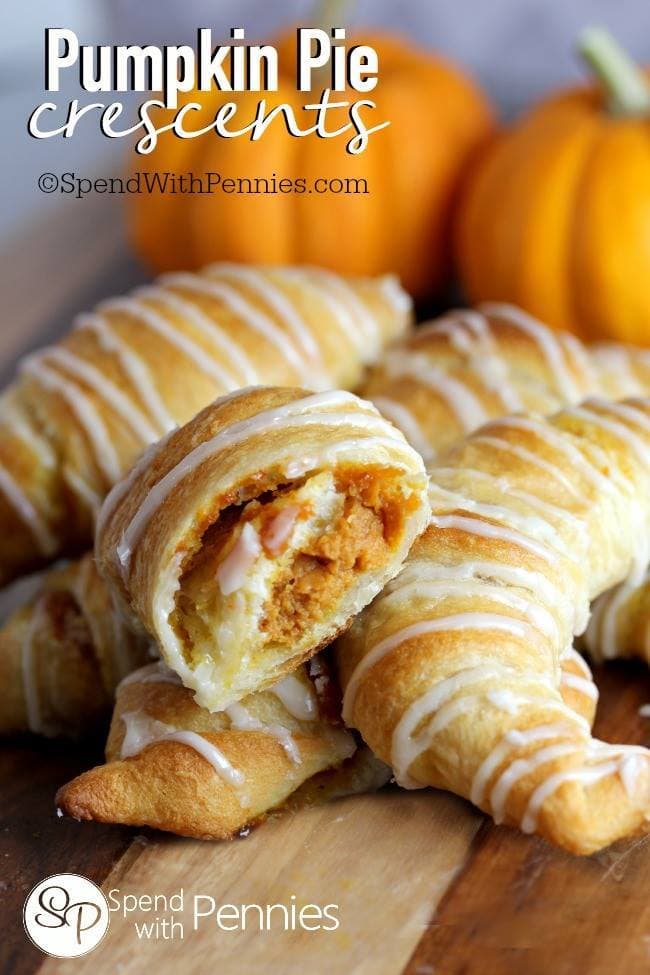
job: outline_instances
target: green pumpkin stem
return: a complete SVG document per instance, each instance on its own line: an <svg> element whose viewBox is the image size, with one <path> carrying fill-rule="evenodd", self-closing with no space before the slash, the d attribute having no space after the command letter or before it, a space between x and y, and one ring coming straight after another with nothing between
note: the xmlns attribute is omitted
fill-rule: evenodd
<svg viewBox="0 0 650 975"><path fill-rule="evenodd" d="M351 4L350 0L321 0L316 5L313 15L311 19L313 26L328 30L333 27L344 27L346 23L349 8Z"/></svg>
<svg viewBox="0 0 650 975"><path fill-rule="evenodd" d="M336 27L345 27L348 13L351 6L351 0L319 0L315 7L311 20L311 25L320 28L329 33L330 29ZM330 74L328 66L324 66L316 70L313 75L316 89L328 87Z"/></svg>
<svg viewBox="0 0 650 975"><path fill-rule="evenodd" d="M650 86L644 74L608 31L602 28L592 27L584 31L578 41L578 51L603 85L607 100L608 109L614 116L634 116L650 114Z"/></svg>

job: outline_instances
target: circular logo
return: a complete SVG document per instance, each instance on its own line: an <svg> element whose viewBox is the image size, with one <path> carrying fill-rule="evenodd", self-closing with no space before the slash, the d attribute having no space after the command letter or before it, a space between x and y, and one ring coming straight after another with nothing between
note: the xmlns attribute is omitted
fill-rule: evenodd
<svg viewBox="0 0 650 975"><path fill-rule="evenodd" d="M23 909L23 919L26 932L35 946L49 955L61 958L71 958L83 955L95 949L103 938L109 926L109 907L105 896L97 885L85 877L74 874L60 874L48 877L37 884L28 895Z"/></svg>

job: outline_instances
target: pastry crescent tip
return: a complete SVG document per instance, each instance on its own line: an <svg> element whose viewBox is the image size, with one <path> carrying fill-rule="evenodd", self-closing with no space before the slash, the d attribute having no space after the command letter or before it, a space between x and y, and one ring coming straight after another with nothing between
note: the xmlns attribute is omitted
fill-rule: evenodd
<svg viewBox="0 0 650 975"><path fill-rule="evenodd" d="M58 790L55 803L62 812L75 818L151 827L200 838L227 838L282 806L301 785L328 769L343 768L341 780L322 780L308 795L316 796L326 788L331 796L378 782L376 763L368 761L346 765L356 753L355 740L331 715L331 703L301 669L276 687L251 695L225 712L211 713L197 706L190 693L162 663L154 663L134 673L120 685L107 746L107 763L82 774Z"/></svg>

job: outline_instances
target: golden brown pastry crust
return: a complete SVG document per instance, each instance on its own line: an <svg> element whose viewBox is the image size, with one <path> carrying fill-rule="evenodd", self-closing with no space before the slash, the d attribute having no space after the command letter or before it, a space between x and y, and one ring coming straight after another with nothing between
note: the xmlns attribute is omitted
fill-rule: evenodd
<svg viewBox="0 0 650 975"><path fill-rule="evenodd" d="M498 820L538 833L574 852L588 854L618 839L650 828L650 753L641 747L608 745L590 738L588 724L575 719L562 700L559 665L574 634L586 625L589 599L645 567L650 530L650 400L634 400L621 404L596 401L560 412L551 421L516 417L485 427L446 454L430 471L433 518L430 527L415 545L401 575L365 610L339 644L339 665L345 691L344 716L382 759L392 764L402 782L446 788L468 797Z"/></svg>
<svg viewBox="0 0 650 975"><path fill-rule="evenodd" d="M487 420L520 410L547 414L595 394L614 399L650 393L650 352L617 344L583 345L574 335L550 330L517 307L490 302L473 309L451 311L418 330L371 370L362 391L399 427L427 461ZM650 661L647 608L650 604L650 585L643 583L640 588L614 592L599 599L584 645L596 660L618 656L638 656Z"/></svg>
<svg viewBox="0 0 650 975"><path fill-rule="evenodd" d="M586 346L571 334L553 331L515 306L492 302L470 309L453 310L422 326L371 369L361 392L397 424L428 461L488 420L520 410L547 414L592 395L619 398L650 393L650 356L640 350L620 345Z"/></svg>
<svg viewBox="0 0 650 975"><path fill-rule="evenodd" d="M125 474L145 447L178 424L185 423L215 397L250 384L299 384L321 388L357 386L367 365L375 361L386 344L403 335L411 323L411 303L394 278L346 278L313 268L254 268L222 264L194 274L169 275L127 297L104 302L90 314L79 316L72 331L60 343L28 357L20 365L18 378L5 393L0 404L0 526L0 585L60 555L82 551L91 543L94 513L110 487Z"/></svg>
<svg viewBox="0 0 650 975"><path fill-rule="evenodd" d="M148 659L148 640L127 628L117 614L106 586L97 573L93 557L90 553L80 560L50 571L41 577L38 590L26 603L12 614L0 631L0 681L6 689L5 702L0 713L0 735L28 731L49 736L67 735L77 737L95 728L109 716L115 687L123 677Z"/></svg>
<svg viewBox="0 0 650 975"><path fill-rule="evenodd" d="M330 717L331 704L317 695L303 668L294 675L316 702L312 719L296 719L272 691L260 692L241 702L247 713L268 726L287 729L300 760L293 761L277 736L267 730L243 730L233 726L227 713L210 713L198 707L189 691L175 683L146 683L135 680L120 687L106 750L107 763L82 774L59 790L55 801L61 810L75 818L152 827L202 839L227 839L246 826L261 820L268 812L281 806L303 783L324 770L339 766L352 756L356 747L352 736ZM244 779L239 786L231 784L190 744L173 740L155 740L130 757L120 758L126 727L124 718L135 713L174 729L193 732L218 750Z"/></svg>
<svg viewBox="0 0 650 975"><path fill-rule="evenodd" d="M309 394L297 389L254 388L220 399L157 448L108 498L102 510L97 539L97 564L118 598L154 637L166 662L195 690L199 704L217 710L246 694L272 683L328 643L398 570L416 536L424 529L428 515L425 471L420 457L408 446L402 435L371 406L349 393ZM265 522L270 507L271 529L289 512L289 533L269 556ZM298 603L299 626L285 626L276 640L270 602L287 613ZM379 528L378 536L371 545L367 521L354 522L354 503L360 501ZM315 585L305 585L313 573Z"/></svg>

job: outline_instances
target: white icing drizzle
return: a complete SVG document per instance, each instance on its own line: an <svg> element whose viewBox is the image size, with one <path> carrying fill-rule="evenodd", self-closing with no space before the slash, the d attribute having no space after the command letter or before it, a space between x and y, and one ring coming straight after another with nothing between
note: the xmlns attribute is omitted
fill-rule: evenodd
<svg viewBox="0 0 650 975"><path fill-rule="evenodd" d="M538 418L530 416L520 417L520 416L491 420L489 424L490 430L497 427L516 428L526 430L532 433L540 440L566 456L572 468L577 469L591 484L596 490L610 494L615 490L614 486L608 478L594 466L575 444L571 443L565 431L561 433L548 423Z"/></svg>
<svg viewBox="0 0 650 975"><path fill-rule="evenodd" d="M300 283L303 288L310 288L318 300L324 305L346 340L354 345L364 364L372 360L374 352L361 331L358 323L345 302L341 300L340 294L333 294L324 278L317 273L314 269L282 268L275 271L277 277Z"/></svg>
<svg viewBox="0 0 650 975"><path fill-rule="evenodd" d="M559 758L580 753L580 742L573 741L561 742L537 750L529 757L516 760L509 764L496 781L490 793L489 800L490 806L495 823L500 824L505 820L507 802L512 790L519 780L530 774L543 765L554 761ZM524 829L523 822L527 820L525 815L521 825L525 832L533 831Z"/></svg>
<svg viewBox="0 0 650 975"><path fill-rule="evenodd" d="M550 521L537 515L523 514L516 510L501 504L482 502L469 498L458 492L442 487L439 482L438 469L432 471L436 483L431 484L431 499L437 513L441 513L446 503L451 510L463 510L489 520L494 520L529 535L539 537L544 542L568 557L574 557L568 544Z"/></svg>
<svg viewBox="0 0 650 975"><path fill-rule="evenodd" d="M387 356L384 365L387 375L391 378L412 377L430 388L443 400L463 431L469 433L487 421L488 415L478 398L465 384L448 375L440 368L430 363L420 353L396 352Z"/></svg>
<svg viewBox="0 0 650 975"><path fill-rule="evenodd" d="M452 515L442 515L432 514L430 524L440 529L460 530L466 533L515 545L528 551L550 564L557 562L557 554L546 546L516 530L474 518Z"/></svg>
<svg viewBox="0 0 650 975"><path fill-rule="evenodd" d="M609 660L618 657L620 652L618 621L619 611L626 601L634 588L627 583L622 583L597 598L592 607L592 612L586 632L585 639L590 652L597 660Z"/></svg>
<svg viewBox="0 0 650 975"><path fill-rule="evenodd" d="M645 764L642 756L638 754L631 754L625 756L619 764L618 773L626 793L629 799L633 799L636 792L638 777L641 773Z"/></svg>
<svg viewBox="0 0 650 975"><path fill-rule="evenodd" d="M469 441L471 445L482 444L510 454L524 461L526 465L536 467L555 479L575 498L579 500L584 500L583 496L561 469L532 451L520 445L512 443L503 438L484 434L478 434Z"/></svg>
<svg viewBox="0 0 650 975"><path fill-rule="evenodd" d="M349 309L354 323L366 343L366 359L370 355L375 355L379 345L380 339L378 322L370 312L362 299L355 291L348 280L325 269L325 268L311 268L311 273L317 275L323 282L330 292L337 295L342 304Z"/></svg>
<svg viewBox="0 0 650 975"><path fill-rule="evenodd" d="M58 546L57 540L47 524L31 501L27 494L4 466L0 463L0 488L8 501L25 525L30 531L41 553L45 556L50 556L54 554Z"/></svg>
<svg viewBox="0 0 650 975"><path fill-rule="evenodd" d="M650 416L641 408L633 402L629 401L624 403L614 402L603 400L595 397L588 400L588 404L603 408L626 421L640 428L646 433L650 433Z"/></svg>
<svg viewBox="0 0 650 975"><path fill-rule="evenodd" d="M582 406L570 408L565 412L584 420L609 432L628 445L642 465L646 467L650 466L650 446L640 437L632 431L626 425L601 414L589 405L594 401L587 401ZM610 404L606 404L608 409Z"/></svg>
<svg viewBox="0 0 650 975"><path fill-rule="evenodd" d="M96 547L98 550L100 538L108 521L130 489L143 474L151 462L162 450L175 431L172 430L158 441L152 444L145 450L126 476L115 484L106 497L100 509L96 524Z"/></svg>
<svg viewBox="0 0 650 975"><path fill-rule="evenodd" d="M312 721L317 717L318 711L316 700L310 686L305 684L292 674L284 678L279 682L268 688L269 692L275 695L280 701L283 706L294 718L304 721Z"/></svg>
<svg viewBox="0 0 650 975"><path fill-rule="evenodd" d="M148 297L178 316L197 330L214 344L218 343L221 350L225 352L223 342L218 340L222 337L222 333L216 330L211 318L207 315L194 303L163 287L150 287L139 292L144 298ZM221 363L215 363L215 368L221 372L223 384L226 390L231 391L241 386L240 376ZM229 367L231 358L227 359Z"/></svg>
<svg viewBox="0 0 650 975"><path fill-rule="evenodd" d="M276 738L292 763L298 766L302 761L299 748L291 732L280 724L267 724L254 717L241 703L236 703L229 706L225 712L231 722L231 726L237 730L250 731L258 731Z"/></svg>
<svg viewBox="0 0 650 975"><path fill-rule="evenodd" d="M637 746L615 746L585 737L577 741L575 728L560 725L538 726L523 732L513 730L508 732L481 764L473 780L470 799L480 805L488 781L513 748L522 748L531 743L552 739L572 738L568 743L560 742L552 746L537 750L529 757L512 761L496 780L490 795L490 806L496 823L504 821L508 796L516 783L542 765L572 754L606 760L605 764L573 766L548 776L532 793L521 824L523 832L532 832L536 827L538 814L544 802L563 782L577 780L589 784L617 771L629 797L633 799L638 776L647 761L647 751Z"/></svg>
<svg viewBox="0 0 650 975"><path fill-rule="evenodd" d="M430 747L434 737L458 716L476 708L481 698L480 694L465 694L455 699L455 695L490 680L501 682L513 676L509 668L494 664L483 664L457 673L438 682L436 686L419 697L409 706L396 726L392 737L391 760L397 782L405 787L417 787L415 781L409 777L409 768L418 757ZM509 705L531 699L510 692ZM416 734L417 730L426 719L426 725ZM487 697L494 689L488 688L486 692Z"/></svg>
<svg viewBox="0 0 650 975"><path fill-rule="evenodd" d="M567 650L565 657L567 660L571 660L581 671L583 676L589 680L594 680L590 669L587 663L582 656L572 645Z"/></svg>
<svg viewBox="0 0 650 975"><path fill-rule="evenodd" d="M463 599L479 599L502 604L524 615L528 621L545 636L557 643L559 642L558 626L552 614L543 606L507 588L481 580L462 580L445 578L438 581L431 581L425 578L396 585L382 599L382 603L403 602L411 603L415 599L423 599L435 603L451 597Z"/></svg>
<svg viewBox="0 0 650 975"><path fill-rule="evenodd" d="M628 798L634 801L639 775L643 770L648 771L648 750L640 746L622 745L614 745L594 739L587 739L584 745L583 761L579 766L561 770L547 777L532 793L521 823L521 829L525 832L533 832L536 828L539 813L545 801L565 782L574 781L582 782L587 786L613 774L618 774Z"/></svg>
<svg viewBox="0 0 650 975"><path fill-rule="evenodd" d="M523 621L507 616L492 613L466 612L434 619L423 620L405 627L371 647L359 661L350 676L343 698L343 717L347 724L351 722L354 702L360 683L369 670L389 653L407 641L426 634L464 630L491 630L505 632L522 639L530 638L532 628Z"/></svg>
<svg viewBox="0 0 650 975"><path fill-rule="evenodd" d="M121 758L128 758L137 754L150 745L161 742L177 742L188 746L200 754L228 784L239 790L245 780L242 772L234 768L223 753L202 735L191 731L178 729L152 718L141 710L122 713L122 720L126 728L121 750Z"/></svg>
<svg viewBox="0 0 650 975"><path fill-rule="evenodd" d="M621 384L615 393L622 396L635 395L642 395L648 391L634 374L631 365L629 351L624 345L608 344L595 345L591 350L592 354L603 373L616 376ZM641 355L641 349L635 349L635 355Z"/></svg>
<svg viewBox="0 0 650 975"><path fill-rule="evenodd" d="M25 442L39 459L40 463L47 469L54 469L57 465L57 457L48 440L41 436L13 403L9 396L5 394L2 399L2 421L4 425L18 435L19 439Z"/></svg>
<svg viewBox="0 0 650 975"><path fill-rule="evenodd" d="M209 268L211 272L242 283L268 306L287 327L309 362L319 370L322 381L327 378L323 370L323 363L320 349L309 326L301 316L293 303L274 281L272 269L261 269L226 263L222 263Z"/></svg>
<svg viewBox="0 0 650 975"><path fill-rule="evenodd" d="M387 299L395 311L400 315L407 316L412 313L413 305L412 299L402 287L397 276L392 274L382 276L379 282L380 293Z"/></svg>
<svg viewBox="0 0 650 975"><path fill-rule="evenodd" d="M487 319L479 313L471 310L454 310L444 317L419 330L418 336L446 334L453 348L468 359L467 365L473 374L482 382L486 389L499 398L507 412L519 411L523 408L521 399L510 377L510 368L504 357L500 354L496 343L490 331Z"/></svg>
<svg viewBox="0 0 650 975"><path fill-rule="evenodd" d="M597 390L602 386L592 353L592 349L587 350L584 344L573 334L569 332L556 333L559 341L564 345L565 349L578 365L582 372L586 386L590 390Z"/></svg>
<svg viewBox="0 0 650 975"><path fill-rule="evenodd" d="M86 384L106 402L123 421L144 446L158 439L159 433L123 391L91 364L63 347L51 347L46 353L48 362L53 362L73 378Z"/></svg>
<svg viewBox="0 0 650 975"><path fill-rule="evenodd" d="M500 318L523 332L533 339L543 355L556 382L558 390L566 402L573 402L580 398L580 392L567 366L563 351L555 335L540 322L522 310L506 303L487 302L480 305L480 311L486 315Z"/></svg>
<svg viewBox="0 0 650 975"><path fill-rule="evenodd" d="M46 390L60 395L76 418L80 426L85 433L92 447L97 465L111 485L120 479L121 469L119 459L108 431L102 419L89 398L74 384L65 379L57 372L49 368L42 360L42 356L47 354L48 350L40 355L27 357L21 364L21 371L38 381Z"/></svg>
<svg viewBox="0 0 650 975"><path fill-rule="evenodd" d="M472 482L484 482L493 494L498 492L507 498L514 498L544 515L547 519L554 519L562 522L577 534L585 552L590 548L591 541L587 524L577 515L565 509L541 499L535 495L512 486L507 478L475 469L463 468L463 474L472 478ZM458 478L459 471L455 468L446 468L435 466L436 481ZM566 542L566 549L571 548Z"/></svg>
<svg viewBox="0 0 650 975"><path fill-rule="evenodd" d="M470 357L476 354L479 350L483 352L492 352L494 348L491 335L485 325L485 319L479 314L470 310L458 309L453 309L443 316L423 326L419 327L416 334L418 338L445 335L454 350L465 356ZM478 327L474 327L469 323L470 316L478 320Z"/></svg>
<svg viewBox="0 0 650 975"><path fill-rule="evenodd" d="M519 709L520 704L530 699L525 698L508 688L493 688L488 691L486 695L489 702L497 709L505 712L511 715L515 715Z"/></svg>
<svg viewBox="0 0 650 975"><path fill-rule="evenodd" d="M591 679L562 670L561 681L562 685L569 687L597 702L599 695L598 690L595 684Z"/></svg>
<svg viewBox="0 0 650 975"><path fill-rule="evenodd" d="M241 378L237 372L232 372L230 352L232 341L224 343L223 338L224 333L216 328L212 318L193 302L182 297L172 290L163 286L150 286L139 289L136 293L137 297L148 299L155 302L173 314L179 316L184 323L191 326L213 344L217 344L219 348L227 357L226 364L212 360L215 372L221 376L221 382L227 391L233 391L242 386ZM165 278L160 284L165 285Z"/></svg>
<svg viewBox="0 0 650 975"><path fill-rule="evenodd" d="M435 453L414 414L403 404L391 398L383 396L373 396L372 401L382 414L402 431L415 450L427 461L432 460Z"/></svg>
<svg viewBox="0 0 650 975"><path fill-rule="evenodd" d="M149 329L159 335L191 361L204 374L216 383L218 390L230 390L238 384L231 375L212 359L205 348L195 342L177 328L149 304L145 303L144 298L158 298L161 289L141 289L132 297L114 298L100 305L100 311L111 312L121 312L130 316L141 322ZM208 339L214 338L210 332Z"/></svg>
<svg viewBox="0 0 650 975"><path fill-rule="evenodd" d="M93 521L96 520L102 504L102 496L96 491L75 471L69 465L65 465L62 472L64 480L70 485L77 498L83 502L92 516Z"/></svg>
<svg viewBox="0 0 650 975"><path fill-rule="evenodd" d="M301 349L296 346L295 337L290 335L266 314L262 312L247 300L234 288L223 282L217 280L217 271L213 268L208 268L206 272L213 286L213 294L234 314L247 326L265 339L279 351L282 357L292 364L298 377L309 383L311 376L311 367L305 360Z"/></svg>
<svg viewBox="0 0 650 975"><path fill-rule="evenodd" d="M131 684L168 683L182 687L182 682L179 676L161 660L157 660L132 672L123 678L116 688L116 692Z"/></svg>
<svg viewBox="0 0 650 975"><path fill-rule="evenodd" d="M562 595L558 588L541 573L533 572L518 566L484 560L461 563L454 565L432 565L431 563L412 560L403 569L397 578L387 585L382 595L377 598L383 601L389 597L391 593L409 585L438 580L445 581L457 581L464 584L476 581L484 585L497 585L505 588L514 586L533 596L539 604L543 604L549 616L559 615L565 616ZM564 624L570 631L572 624L567 619Z"/></svg>
<svg viewBox="0 0 650 975"><path fill-rule="evenodd" d="M141 401L145 405L158 428L159 434L167 432L175 427L175 421L167 410L159 394L147 365L128 343L121 338L111 326L110 321L104 316L96 314L85 314L77 317L74 324L76 328L92 331L103 349L116 357L124 373L128 378Z"/></svg>
<svg viewBox="0 0 650 975"><path fill-rule="evenodd" d="M560 771L548 777L535 789L530 798L520 825L521 830L526 833L532 833L536 830L539 813L545 801L563 784L570 781L579 781L588 786L617 771L618 767L618 762L606 762L599 765L583 766Z"/></svg>
<svg viewBox="0 0 650 975"><path fill-rule="evenodd" d="M557 723L538 725L522 731L515 729L508 730L503 737L488 754L477 770L473 778L470 791L470 799L476 806L482 806L486 787L492 776L514 749L522 749L531 744L556 739L571 738L575 739L576 731L576 722L572 720L568 723Z"/></svg>
<svg viewBox="0 0 650 975"><path fill-rule="evenodd" d="M202 320L207 330L206 334L223 352L228 362L236 366L242 377L243 382L248 385L254 385L259 383L260 377L251 360L243 350L217 322L210 313L202 316ZM158 281L167 287L177 288L221 302L221 291L214 283L198 275L187 273L164 274Z"/></svg>
<svg viewBox="0 0 650 975"><path fill-rule="evenodd" d="M335 409L330 412L314 412L320 409L361 402L350 394L337 392L318 394L291 402L283 407L266 410L228 427L209 440L203 442L191 451L153 486L125 530L117 551L118 558L124 574L128 573L131 554L138 540L154 513L181 481L208 459L227 447L240 443L252 435L258 435L270 430L289 429L310 425L330 426L334 427L350 425L366 432L377 431L388 435L397 449L406 448L406 441L392 426L382 419L373 406L371 414L361 409L356 412L342 412Z"/></svg>
<svg viewBox="0 0 650 975"><path fill-rule="evenodd" d="M216 578L221 592L224 596L228 596L240 589L244 582L247 575L263 550L257 530L248 522L243 525L236 543L217 569Z"/></svg>

